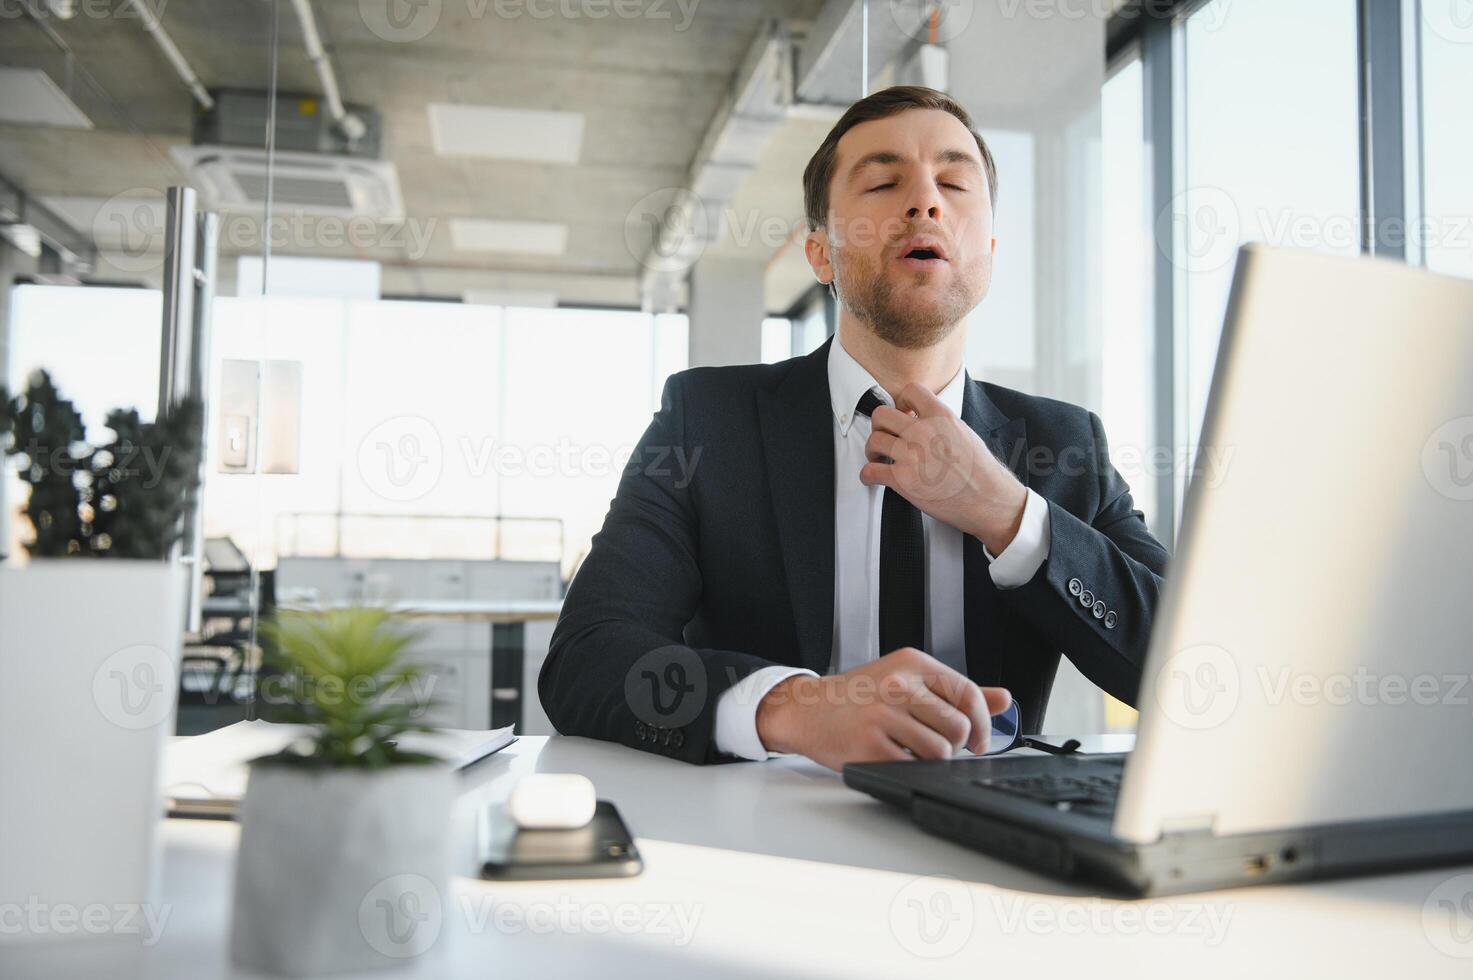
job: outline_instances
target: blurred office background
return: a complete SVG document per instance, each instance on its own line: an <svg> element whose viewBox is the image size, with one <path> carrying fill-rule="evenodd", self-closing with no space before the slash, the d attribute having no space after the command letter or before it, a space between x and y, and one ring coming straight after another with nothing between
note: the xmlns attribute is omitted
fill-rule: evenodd
<svg viewBox="0 0 1473 980"><path fill-rule="evenodd" d="M1473 138L1465 103L1473 85L1473 13L1457 0L683 0L11 0L0 13L0 376L13 390L43 366L95 427L112 406L158 407L163 323L187 291L206 336L207 461L201 502L207 591L186 662L181 730L200 731L249 712L256 617L273 604L384 596L483 611L433 621L426 656L450 695L443 722L547 732L532 686L557 602L599 527L625 461L671 373L690 366L776 360L810 352L833 331L835 310L803 260L801 170L824 134L860 92L904 81L944 88L970 108L1001 172L992 294L968 319L971 375L1085 405L1102 415L1115 459L1157 535L1170 543L1193 459L1236 245L1249 240L1347 253L1370 252L1473 277ZM1064 668L1046 728L1070 732L1131 728L1134 715ZM8 467L0 486L0 552L21 561L23 486ZM181 264L174 237L199 242L193 261ZM1325 357L1334 357L1334 323L1325 324Z"/></svg>

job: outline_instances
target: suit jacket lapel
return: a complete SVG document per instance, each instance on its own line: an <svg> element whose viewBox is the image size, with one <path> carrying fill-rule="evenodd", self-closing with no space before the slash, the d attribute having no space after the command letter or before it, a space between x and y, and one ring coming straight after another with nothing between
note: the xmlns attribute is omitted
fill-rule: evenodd
<svg viewBox="0 0 1473 980"><path fill-rule="evenodd" d="M970 534L964 537L963 562L965 609L964 627L968 673L977 683L997 685L1004 675L1004 662L1010 643L1005 631L1011 617L993 584L981 542ZM964 389L962 420L975 431L995 456L1005 463L1025 486L1029 485L1027 466L1028 444L1024 418L1009 419L987 396L982 384L969 378Z"/></svg>
<svg viewBox="0 0 1473 980"><path fill-rule="evenodd" d="M834 608L834 501L835 487L832 413L826 364L831 339L814 352L796 363L776 388L758 392L758 411L769 483L803 665L822 675L827 671L831 657Z"/></svg>

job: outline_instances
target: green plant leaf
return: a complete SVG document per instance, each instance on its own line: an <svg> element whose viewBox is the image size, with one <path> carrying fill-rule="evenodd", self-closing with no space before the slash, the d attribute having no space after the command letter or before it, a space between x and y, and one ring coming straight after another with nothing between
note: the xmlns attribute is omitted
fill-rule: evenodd
<svg viewBox="0 0 1473 980"><path fill-rule="evenodd" d="M422 715L436 702L403 699L412 684L425 673L422 667L404 661L418 633L398 616L379 606L350 606L308 611L283 610L261 626L266 663L283 674L290 700L277 711L280 718L313 728L312 750L305 755L278 755L271 762L376 769L399 764L422 764L433 757L400 751L394 741L400 734L435 731L422 723Z"/></svg>

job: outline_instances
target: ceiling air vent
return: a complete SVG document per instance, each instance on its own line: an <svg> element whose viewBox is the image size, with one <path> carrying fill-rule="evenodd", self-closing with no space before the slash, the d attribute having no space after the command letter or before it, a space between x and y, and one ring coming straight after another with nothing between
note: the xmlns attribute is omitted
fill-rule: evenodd
<svg viewBox="0 0 1473 980"><path fill-rule="evenodd" d="M313 216L364 217L392 221L404 219L403 204L396 168L389 162L329 154L277 151L270 175L273 182L272 211L299 213ZM259 211L265 204L268 171L266 154L260 150L218 146L198 145L172 147L171 154L201 195L206 209L230 211Z"/></svg>

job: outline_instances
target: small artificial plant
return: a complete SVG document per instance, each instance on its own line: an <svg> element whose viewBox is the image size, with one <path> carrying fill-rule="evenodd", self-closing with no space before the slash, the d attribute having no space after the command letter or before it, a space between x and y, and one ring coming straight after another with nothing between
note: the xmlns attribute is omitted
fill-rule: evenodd
<svg viewBox="0 0 1473 980"><path fill-rule="evenodd" d="M317 768L380 769L396 765L441 762L435 755L405 751L396 742L405 733L435 731L419 720L431 701L408 697L423 672L419 666L404 663L403 653L416 637L381 607L359 606L309 611L281 611L264 625L266 662L280 671L286 695L275 718L311 727L311 734L278 754L256 761Z"/></svg>
<svg viewBox="0 0 1473 980"><path fill-rule="evenodd" d="M44 370L31 374L25 391L12 396L0 385L0 455L16 457L18 477L32 489L24 511L35 533L26 550L33 557L108 557L163 560L182 533L182 517L199 486L203 407L197 399L186 399L152 423L141 422L137 409L115 409L104 420L113 438L98 447L87 444L82 419L70 400L63 398Z"/></svg>

